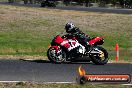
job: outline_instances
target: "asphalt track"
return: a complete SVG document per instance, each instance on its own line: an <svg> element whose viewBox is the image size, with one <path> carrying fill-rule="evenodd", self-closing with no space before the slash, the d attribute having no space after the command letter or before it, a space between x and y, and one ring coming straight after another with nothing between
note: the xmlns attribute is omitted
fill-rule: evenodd
<svg viewBox="0 0 132 88"><path fill-rule="evenodd" d="M111 63L104 65L93 65L95 64L88 62L90 63L85 63L79 62L81 63L76 62L72 63L54 64L49 62L49 61L40 60L32 61L14 60L0 60L0 81L22 81L39 82L60 82L65 83L70 82L74 83L76 82L76 78L78 75L78 68L81 64L84 69L85 69L87 74L130 74L132 77L132 64L127 64Z"/></svg>
<svg viewBox="0 0 132 88"><path fill-rule="evenodd" d="M80 7L76 7L72 6L74 7L57 7L54 9L68 10L82 11L95 12L107 13L111 13L122 14L132 14L132 9L116 9L104 8L100 8L98 7L94 8Z"/></svg>
<svg viewBox="0 0 132 88"><path fill-rule="evenodd" d="M95 8L90 8L78 6L58 6L54 8L52 8L52 7L48 9L55 9L68 10L82 11L95 12L108 13L124 14L132 14L132 9L119 9L105 8L93 7ZM4 2L0 2L0 4L7 5L19 6L23 6L26 7L24 6L29 7L41 8L39 4L30 4L24 5L26 4L12 3Z"/></svg>

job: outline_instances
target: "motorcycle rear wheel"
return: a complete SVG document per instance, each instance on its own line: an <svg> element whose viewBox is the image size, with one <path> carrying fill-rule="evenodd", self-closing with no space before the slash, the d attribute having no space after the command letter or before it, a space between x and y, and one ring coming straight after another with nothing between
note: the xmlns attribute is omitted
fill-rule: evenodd
<svg viewBox="0 0 132 88"><path fill-rule="evenodd" d="M90 55L91 58L93 63L95 63L97 65L102 65L107 64L108 60L108 54L107 50L100 46L97 46L97 48L101 51L102 51L100 54L96 55Z"/></svg>
<svg viewBox="0 0 132 88"><path fill-rule="evenodd" d="M66 61L66 53L61 49L58 51L61 53L57 53L56 49L52 47L50 47L47 52L48 59L52 62L55 63L61 63L65 61ZM59 54L59 55L58 56L58 54Z"/></svg>

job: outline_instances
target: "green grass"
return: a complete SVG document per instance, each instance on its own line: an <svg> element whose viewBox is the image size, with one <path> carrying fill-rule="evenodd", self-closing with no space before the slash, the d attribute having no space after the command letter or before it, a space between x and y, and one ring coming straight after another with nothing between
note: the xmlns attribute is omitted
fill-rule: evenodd
<svg viewBox="0 0 132 88"><path fill-rule="evenodd" d="M35 27L37 29L37 27L42 26L47 26L48 22L44 21L37 21L31 20L33 21L25 22L27 21L20 23L22 22L17 23L17 22L8 23L6 27L6 29L10 29L8 31L4 31L0 32L0 46L3 46L1 47L0 48L1 54L10 54L8 55L12 54L16 55L23 54L32 55L36 53L37 54L41 54L47 51L43 51L45 50L49 47L48 46L50 39L49 40L47 34L44 34L40 32L40 30L34 30ZM22 23L22 27L21 25Z"/></svg>
<svg viewBox="0 0 132 88"><path fill-rule="evenodd" d="M31 56L35 55L46 56L46 53L51 40L54 36L63 31L64 31L64 26L66 22L71 21L75 23L82 31L91 36L91 38L97 36L102 36L105 38L105 42L103 46L107 49L110 55L110 59L115 59L115 53L112 52L114 52L116 43L118 43L120 47L121 52L120 57L123 60L132 60L132 32L131 25L132 19L130 19L132 15L114 14L93 13L87 12L72 11L52 10L41 8L20 7L15 6L11 6L1 5L0 8L0 54L3 55L18 55L16 56L25 55L29 55Z"/></svg>

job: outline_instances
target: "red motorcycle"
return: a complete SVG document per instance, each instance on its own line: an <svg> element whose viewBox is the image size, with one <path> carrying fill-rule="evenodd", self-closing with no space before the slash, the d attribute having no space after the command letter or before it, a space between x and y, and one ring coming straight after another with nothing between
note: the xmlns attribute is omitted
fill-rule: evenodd
<svg viewBox="0 0 132 88"><path fill-rule="evenodd" d="M88 50L86 47L87 46L84 46L78 42L78 41L75 37L70 39L64 38L63 37L63 36L58 35L55 37L54 38L51 43L51 47L48 49L47 54L49 60L54 63L60 63L64 62L69 61L71 62L75 60L75 58L82 57L80 58L84 57L88 57L89 58L90 56L90 60L94 63L99 65L103 65L107 63L108 61L108 52L104 48L99 45L102 45L104 42L104 38L100 37L95 37L88 41L90 45Z"/></svg>

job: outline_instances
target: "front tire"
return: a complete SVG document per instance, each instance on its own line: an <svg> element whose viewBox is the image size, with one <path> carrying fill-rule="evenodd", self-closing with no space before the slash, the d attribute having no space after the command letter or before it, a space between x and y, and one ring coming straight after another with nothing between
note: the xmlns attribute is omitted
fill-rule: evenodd
<svg viewBox="0 0 132 88"><path fill-rule="evenodd" d="M107 64L108 60L108 54L107 50L102 47L98 46L95 48L99 48L97 49L101 51L101 53L100 54L90 55L91 59L92 57L92 62L96 64L97 65L102 65Z"/></svg>
<svg viewBox="0 0 132 88"><path fill-rule="evenodd" d="M66 61L66 53L61 49L60 49L58 54L56 50L54 47L50 47L47 52L48 59L52 62L55 63L61 63L65 61Z"/></svg>

